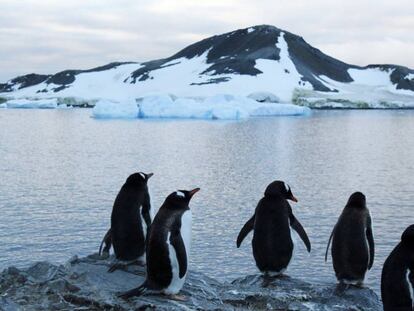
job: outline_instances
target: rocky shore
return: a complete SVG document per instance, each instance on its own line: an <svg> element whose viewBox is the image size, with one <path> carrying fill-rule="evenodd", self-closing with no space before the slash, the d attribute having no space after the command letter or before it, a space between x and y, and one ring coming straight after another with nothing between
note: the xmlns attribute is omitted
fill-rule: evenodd
<svg viewBox="0 0 414 311"><path fill-rule="evenodd" d="M117 298L117 293L136 287L143 281L146 270L142 267L129 267L127 271L117 271L113 273L106 273L112 260L108 259L100 259L96 254L83 258L73 257L64 265L55 265L48 262L38 262L26 269L19 269L11 266L0 273L0 310L10 311L19 310L182 310L382 310L380 299L370 288L351 288L344 290L338 290L335 284L315 284L288 277L265 279L259 274L246 276L227 283L219 282L199 272L190 271L183 289L181 293L188 298L185 302L170 300L162 296L153 295L140 297L127 301Z"/></svg>

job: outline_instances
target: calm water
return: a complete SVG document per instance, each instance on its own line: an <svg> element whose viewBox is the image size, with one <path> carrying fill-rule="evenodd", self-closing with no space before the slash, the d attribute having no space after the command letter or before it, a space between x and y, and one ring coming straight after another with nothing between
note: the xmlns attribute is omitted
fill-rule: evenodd
<svg viewBox="0 0 414 311"><path fill-rule="evenodd" d="M240 228L251 215L267 184L276 179L287 180L300 203L293 205L294 212L307 231L312 243L312 252L309 256L301 242L298 247L295 258L288 271L290 275L309 280L335 282L331 261L324 263L323 257L329 234L350 193L359 189L367 195L368 205L373 216L376 245L376 257L373 270L368 273L367 285L378 289L381 268L385 258L397 242L403 229L414 221L414 111L317 111L310 117L287 117L256 119L241 122L112 120L102 121L91 119L89 110L0 110L0 270L10 265L24 266L37 260L65 261L74 254L86 255L96 251L103 235L108 227L113 200L127 176L137 170L156 173L149 183L153 205L157 210L167 194L177 189L198 187L202 189L192 201L193 220L193 248L191 254L191 267L218 278L229 279L256 271L250 245L251 234L239 250L235 248L235 240Z"/></svg>

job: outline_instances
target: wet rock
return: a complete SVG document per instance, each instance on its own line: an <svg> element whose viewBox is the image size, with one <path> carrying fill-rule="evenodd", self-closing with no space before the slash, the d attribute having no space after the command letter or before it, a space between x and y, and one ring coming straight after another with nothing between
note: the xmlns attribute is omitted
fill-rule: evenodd
<svg viewBox="0 0 414 311"><path fill-rule="evenodd" d="M118 298L117 294L135 287L144 282L145 268L137 266L131 266L125 271L120 270L113 273L106 273L111 263L111 259L100 259L97 255L84 258L73 257L67 264L58 266L45 262L37 263L27 269L8 268L0 274L0 310L60 310L64 309L71 310L212 310L381 310L380 300L372 290L365 288L351 288L339 291L334 284L313 284L287 277L269 279L256 274L237 279L232 282L221 283L198 272L190 271L183 289L181 293L188 298L185 302L171 300L159 295L150 295L132 299L126 301ZM22 283L22 278L28 281Z"/></svg>
<svg viewBox="0 0 414 311"><path fill-rule="evenodd" d="M260 275L252 275L237 279L231 283L234 288L222 293L223 301L236 307L255 308L253 309L284 310L382 310L382 306L378 297L373 291L367 288L360 288L352 287L341 289L334 284L313 284L285 276L277 278L266 278Z"/></svg>

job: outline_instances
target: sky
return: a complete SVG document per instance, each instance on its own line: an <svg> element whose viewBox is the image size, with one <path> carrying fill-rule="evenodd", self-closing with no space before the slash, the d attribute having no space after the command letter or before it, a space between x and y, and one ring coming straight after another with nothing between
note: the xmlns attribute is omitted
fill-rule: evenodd
<svg viewBox="0 0 414 311"><path fill-rule="evenodd" d="M254 25L269 24L301 36L310 44L329 55L351 64L362 65L381 63L399 64L414 68L414 0L347 0L291 0L287 1L269 0L121 0L73 0L69 1L55 0L0 0L0 83L26 73L54 73L66 69L87 69L115 61L145 61L169 56L188 45L206 37Z"/></svg>

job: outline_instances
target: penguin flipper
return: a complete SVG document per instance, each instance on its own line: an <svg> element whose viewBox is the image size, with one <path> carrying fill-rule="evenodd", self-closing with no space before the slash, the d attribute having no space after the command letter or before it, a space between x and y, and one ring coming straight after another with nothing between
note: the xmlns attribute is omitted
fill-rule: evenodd
<svg viewBox="0 0 414 311"><path fill-rule="evenodd" d="M408 279L412 288L414 288L414 269L411 269L410 267L410 271L408 275Z"/></svg>
<svg viewBox="0 0 414 311"><path fill-rule="evenodd" d="M187 271L187 256L184 242L180 233L173 235L171 235L170 240L171 244L174 248L176 253L177 259L179 266L179 275L180 279L183 278Z"/></svg>
<svg viewBox="0 0 414 311"><path fill-rule="evenodd" d="M239 248L241 244L244 239L249 233L251 231L254 229L255 215L253 215L245 224L242 228L237 238L237 248Z"/></svg>
<svg viewBox="0 0 414 311"><path fill-rule="evenodd" d="M302 225L301 224L291 212L289 219L290 217L290 225L299 235L302 240L306 246L308 252L312 251L311 250L311 244L309 239Z"/></svg>
<svg viewBox="0 0 414 311"><path fill-rule="evenodd" d="M109 255L109 251L112 245L112 241L111 228L110 228L105 235L100 245L98 254L99 254L101 257L103 253L108 253ZM103 245L105 242L105 246L103 249Z"/></svg>
<svg viewBox="0 0 414 311"><path fill-rule="evenodd" d="M370 216L368 216L366 234L369 246L369 253L370 253L368 269L370 270L372 268L374 260L375 252L375 246L372 229L372 221Z"/></svg>
<svg viewBox="0 0 414 311"><path fill-rule="evenodd" d="M325 263L327 260L328 252L330 245L331 241L335 231L335 226L334 229L333 229L329 239L328 242L328 243L325 254Z"/></svg>
<svg viewBox="0 0 414 311"><path fill-rule="evenodd" d="M152 223L150 212L151 208L150 199L148 192L145 195L144 200L144 204L143 202L141 213L143 217L147 227L147 233L146 231L147 237L149 234L149 229L151 225L151 221Z"/></svg>

